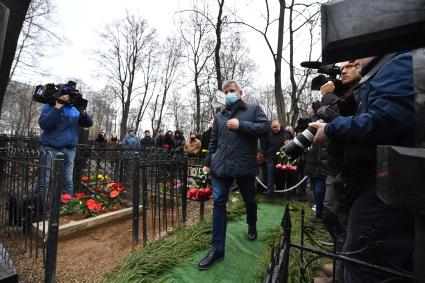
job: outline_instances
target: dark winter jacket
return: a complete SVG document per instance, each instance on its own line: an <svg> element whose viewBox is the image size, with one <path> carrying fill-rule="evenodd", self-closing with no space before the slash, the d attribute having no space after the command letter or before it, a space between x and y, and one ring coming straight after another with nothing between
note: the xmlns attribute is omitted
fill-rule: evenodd
<svg viewBox="0 0 425 283"><path fill-rule="evenodd" d="M270 124L264 112L260 106L254 104L248 105L243 101L239 100L215 116L208 154L205 160L205 166L210 167L210 172L213 177L239 177L256 176L258 172L258 166L256 160L258 138L267 136L270 131ZM233 118L239 119L239 129L230 131L227 127L227 121Z"/></svg>
<svg viewBox="0 0 425 283"><path fill-rule="evenodd" d="M150 137L145 137L140 140L140 145L142 148L145 147L153 147L155 144L155 142L153 138L149 136Z"/></svg>
<svg viewBox="0 0 425 283"><path fill-rule="evenodd" d="M267 159L274 158L276 157L276 154L279 150L284 144L285 139L286 135L286 131L281 129L278 133L271 131L268 136L262 139L261 140L261 145L262 149L266 154Z"/></svg>
<svg viewBox="0 0 425 283"><path fill-rule="evenodd" d="M326 149L326 143L322 143L318 144L313 144L309 151L308 150L307 155L305 163L305 169L304 173L306 176L320 178L325 178L327 174L327 172L325 168L324 168L327 156Z"/></svg>
<svg viewBox="0 0 425 283"><path fill-rule="evenodd" d="M163 146L164 141L165 137L164 135L160 135L156 138L155 145L157 147L158 147L162 148Z"/></svg>
<svg viewBox="0 0 425 283"><path fill-rule="evenodd" d="M210 142L211 136L211 134L212 128L209 128L208 130L204 132L202 136L201 145L202 149L208 150Z"/></svg>
<svg viewBox="0 0 425 283"><path fill-rule="evenodd" d="M183 135L183 132L179 130L176 130L175 133L179 135L177 136L175 136L174 143L174 147L177 152L183 152L183 148L186 143L186 141Z"/></svg>
<svg viewBox="0 0 425 283"><path fill-rule="evenodd" d="M374 181L376 170L376 145L382 144L406 146L412 146L414 139L414 97L412 57L410 51L398 54L390 60L375 74L373 78L362 85L356 95L358 106L357 114L349 117L338 117L325 126L325 134L330 138L345 143L344 156L344 163L350 166L350 171L361 171L362 178L368 177Z"/></svg>
<svg viewBox="0 0 425 283"><path fill-rule="evenodd" d="M172 149L173 148L175 143L173 138L170 134L166 134L164 137L162 145L165 148L166 147L170 149Z"/></svg>
<svg viewBox="0 0 425 283"><path fill-rule="evenodd" d="M88 114L80 115L80 112L75 107L65 106L59 110L49 104L44 104L39 118L39 125L42 130L40 138L40 144L51 146L56 148L69 147L76 147L78 140L78 125L85 127L91 127L93 123L92 119Z"/></svg>

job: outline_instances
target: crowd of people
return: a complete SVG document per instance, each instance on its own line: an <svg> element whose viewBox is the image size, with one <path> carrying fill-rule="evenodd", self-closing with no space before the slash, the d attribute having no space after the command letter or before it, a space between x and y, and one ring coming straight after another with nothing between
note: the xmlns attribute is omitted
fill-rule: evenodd
<svg viewBox="0 0 425 283"><path fill-rule="evenodd" d="M248 229L247 240L254 241L257 237L257 210L255 178L258 173L258 150L262 149L267 171L267 196L273 195L276 182L275 177L276 152L292 142L298 143L310 139L315 142L308 150L303 144L299 145L305 153L300 171L310 177L316 205L316 222L323 222L336 243L336 251L347 254L357 259L385 266L397 266L406 270L412 270L412 261L414 233L413 217L406 212L385 204L376 194L377 158L377 145L383 144L409 146L414 145L414 98L412 56L409 51L382 56L354 60L340 63L342 83L348 91L337 90L333 82L329 81L320 88L322 99L311 104L307 110L309 118L298 125L295 130L291 127L283 128L277 119L270 122L259 105L246 103L242 98L243 92L237 81L228 81L223 84L226 106L216 115L208 130L202 136L193 130L186 141L182 131L160 131L155 140L148 129L141 140L131 128L120 144L115 134L107 141L102 131L96 139L96 145L119 144L125 149L137 149L145 147L156 147L193 156L199 154L203 149L207 150L203 170L212 176L213 206L213 216L211 250L196 266L201 270L209 269L215 262L224 259L227 217L226 209L231 183L237 182L246 207ZM42 132L40 140L41 150L65 153L65 172L72 170L77 141L77 126L90 127L93 123L86 110L64 105L60 100L53 105L44 106L39 121ZM333 276L337 282L378 282L390 278L388 274L337 259ZM72 180L65 180L63 192L72 191ZM309 132L304 135L304 127L316 128L317 132L314 136ZM48 176L40 176L38 180L48 182ZM375 248L377 242L381 243L378 254Z"/></svg>
<svg viewBox="0 0 425 283"><path fill-rule="evenodd" d="M298 127L298 134L288 127L283 130L278 120L269 121L260 106L246 104L242 99L242 90L236 81L225 82L222 89L226 95L226 108L216 115L211 142L203 171L211 173L214 205L211 250L196 266L201 270L208 269L216 262L225 258L226 206L230 185L235 179L238 184L246 206L248 230L247 238L252 241L257 238L256 221L256 203L254 190L254 178L257 173L258 159L265 160L267 169L267 196L273 195L275 179L276 152L281 149L285 151L286 143L293 142L306 153L304 173L310 177L316 205L316 222L323 222L336 244L336 251L365 262L371 262L383 266L396 266L405 270L412 270L414 230L414 218L407 212L386 204L377 196L377 145L413 146L414 142L414 97L412 57L411 52L401 52L386 55L341 62L340 67L342 88L337 89L333 81L329 81L320 87L321 100L310 104L306 112L309 116L307 127L315 129L315 135L308 128L304 131ZM337 260L335 267L327 268L330 278L317 278L316 282L381 282L390 279L391 275L350 262ZM261 142L262 154L258 154L258 138ZM309 141L314 143L307 149ZM290 139L296 134L295 140Z"/></svg>
<svg viewBox="0 0 425 283"><path fill-rule="evenodd" d="M179 130L173 131L168 131L164 133L164 130L159 130L156 138L152 137L150 130L145 130L142 138L138 137L133 129L129 129L121 143L114 132L108 140L105 136L105 132L101 131L97 136L94 142L96 147L105 147L109 145L114 146L120 146L124 149L137 149L150 148L154 147L159 148L177 153L182 153L191 157L200 156L202 152L206 152L209 146L211 135L211 129L213 124L212 120L208 125L208 129L201 135L195 130L189 133L189 137L186 141L183 131Z"/></svg>

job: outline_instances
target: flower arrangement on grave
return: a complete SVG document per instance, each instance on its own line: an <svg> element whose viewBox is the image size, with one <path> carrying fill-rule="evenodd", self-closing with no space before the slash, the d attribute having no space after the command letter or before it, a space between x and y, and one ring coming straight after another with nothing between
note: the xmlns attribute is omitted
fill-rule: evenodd
<svg viewBox="0 0 425 283"><path fill-rule="evenodd" d="M275 167L277 170L290 171L296 171L298 170L298 166L294 165L294 164L296 160L291 159L285 152L285 151L281 149L276 153L277 159L277 163Z"/></svg>
<svg viewBox="0 0 425 283"><path fill-rule="evenodd" d="M186 196L188 199L192 199L198 201L205 201L211 198L212 194L211 186L212 182L212 181L208 173L201 172L196 176L194 177L194 181L191 185L189 190L187 191Z"/></svg>
<svg viewBox="0 0 425 283"><path fill-rule="evenodd" d="M69 194L62 194L61 199L62 206L61 213L63 215L67 215L78 214L87 217L95 216L102 212L118 210L123 204L122 199L122 194L126 189L124 188L122 183L110 182L110 178L108 176L98 175L99 176L82 177L81 184L82 191L74 193L72 196Z"/></svg>

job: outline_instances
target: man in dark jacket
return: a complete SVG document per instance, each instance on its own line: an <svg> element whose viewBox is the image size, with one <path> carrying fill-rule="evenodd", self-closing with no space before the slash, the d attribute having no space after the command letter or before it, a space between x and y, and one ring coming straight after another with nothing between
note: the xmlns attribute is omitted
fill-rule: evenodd
<svg viewBox="0 0 425 283"><path fill-rule="evenodd" d="M407 270L411 269L411 264L413 249L413 218L402 210L388 206L376 195L376 146L380 144L412 146L414 141L414 95L412 57L410 51L393 55L388 55L381 58L369 58L358 60L359 65L363 66L362 73L363 77L357 94L358 108L356 116L338 117L328 124L316 122L309 125L318 129L315 139L316 143L330 139L334 139L345 144L344 151L344 162L347 166L346 171L340 179L346 184L338 189L346 193L338 195L349 196L345 201L352 201L349 215L347 237L344 247L344 251L361 260L384 266L393 265ZM386 281L390 276L349 263L345 263L345 282L379 282ZM378 242L382 243L378 248L379 254L373 249ZM368 245L368 240L374 241ZM366 245L370 248L364 249Z"/></svg>
<svg viewBox="0 0 425 283"><path fill-rule="evenodd" d="M145 130L144 135L144 137L140 140L140 144L141 148L146 148L153 147L155 144L155 142L153 138L152 138L149 130Z"/></svg>
<svg viewBox="0 0 425 283"><path fill-rule="evenodd" d="M326 143L322 143L320 144L313 144L309 150L306 158L305 165L304 174L310 178L312 186L315 205L315 217L313 220L314 223L322 222L323 203L324 201L326 189L326 181L325 183L326 175L325 171L323 168L323 164L322 162L326 155ZM317 101L310 105L309 105L306 111L312 121L316 121L320 118L316 114L317 109L320 107L320 103L321 102Z"/></svg>
<svg viewBox="0 0 425 283"><path fill-rule="evenodd" d="M161 128L161 130L159 130L158 135L156 138L155 142L155 146L159 148L163 148L164 139L165 137L164 132Z"/></svg>
<svg viewBox="0 0 425 283"><path fill-rule="evenodd" d="M76 152L76 148L78 141L78 126L91 127L93 123L91 118L84 109L78 109L73 106L62 104L69 99L69 95L61 95L54 105L46 104L43 105L39 119L39 125L42 130L40 137L40 165L52 166L52 159L60 152L64 154L64 171L62 193L72 195L73 191L73 174L74 160ZM48 185L50 178L50 170L40 170L38 177L37 185L35 191L42 197L44 193L44 188Z"/></svg>
<svg viewBox="0 0 425 283"><path fill-rule="evenodd" d="M213 213L212 250L198 263L198 269L202 270L210 268L215 262L224 258L226 229L226 206L228 199L229 189L234 179L236 179L246 206L248 229L248 239L252 241L257 238L256 224L257 216L256 212L257 208L255 197L255 177L258 172L258 166L256 160L258 137L265 136L270 132L269 122L263 110L257 105L249 105L241 100L242 91L236 81L228 81L223 84L223 90L226 95L226 108L215 116L210 144L203 171L210 173L213 179L212 185L214 206Z"/></svg>
<svg viewBox="0 0 425 283"><path fill-rule="evenodd" d="M202 150L208 150L211 137L211 133L213 125L213 121L215 120L211 120L208 125L208 130L203 133L201 143Z"/></svg>
<svg viewBox="0 0 425 283"><path fill-rule="evenodd" d="M277 159L276 154L279 150L284 144L285 140L285 134L286 134L284 130L282 130L280 122L277 120L273 120L271 123L271 132L266 138L262 139L262 150L266 153L267 165L267 191L263 194L267 196L272 196L274 190L275 180L275 167L277 163Z"/></svg>

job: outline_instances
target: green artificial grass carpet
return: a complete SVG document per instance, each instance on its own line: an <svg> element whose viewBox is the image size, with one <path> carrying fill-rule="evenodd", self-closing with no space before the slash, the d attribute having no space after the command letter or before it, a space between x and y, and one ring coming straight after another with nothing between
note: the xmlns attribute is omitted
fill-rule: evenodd
<svg viewBox="0 0 425 283"><path fill-rule="evenodd" d="M201 282L205 283L212 282L259 282L263 279L261 277L264 271L264 266L261 262L260 258L267 250L265 239L268 233L280 225L284 210L284 207L279 205L266 203L262 203L258 205L257 219L257 228L258 236L256 240L252 242L247 239L247 226L244 215L228 223L227 228L225 257L224 260L217 262L210 270L200 271L196 268L197 263L206 255L209 249L199 252L191 256L187 264L176 267L163 275L159 282Z"/></svg>

